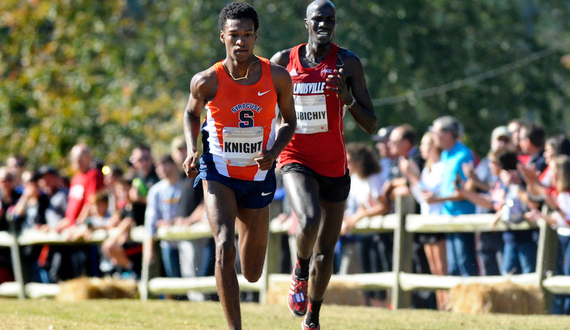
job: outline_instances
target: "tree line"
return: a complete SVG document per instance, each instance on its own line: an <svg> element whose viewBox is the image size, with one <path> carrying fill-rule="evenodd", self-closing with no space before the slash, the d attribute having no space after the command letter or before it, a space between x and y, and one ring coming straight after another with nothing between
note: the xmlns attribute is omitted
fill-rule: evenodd
<svg viewBox="0 0 570 330"><path fill-rule="evenodd" d="M0 3L0 147L0 160L13 153L24 154L32 165L47 164L66 167L69 149L80 140L94 146L95 155L108 163L124 164L133 146L141 141L151 143L157 152L165 152L172 137L182 134L182 113L188 97L190 77L224 57L225 51L219 39L218 16L220 9L230 1L205 0L77 0L29 1L5 0ZM465 125L466 143L480 155L487 153L491 129L514 118L522 118L543 124L549 134L566 133L570 122L570 112L566 111L570 90L570 72L559 61L568 50L570 8L561 1L518 0L356 1L334 0L337 7L338 23L335 42L354 51L363 62L380 126L409 123L421 133L440 115L454 115ZM261 19L257 54L265 57L308 40L303 21L308 1L251 0ZM347 115L345 129L347 141L369 139Z"/></svg>

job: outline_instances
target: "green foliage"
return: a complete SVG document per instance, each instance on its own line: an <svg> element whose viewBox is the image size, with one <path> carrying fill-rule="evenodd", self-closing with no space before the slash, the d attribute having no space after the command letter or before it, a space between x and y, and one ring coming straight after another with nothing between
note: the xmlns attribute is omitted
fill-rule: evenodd
<svg viewBox="0 0 570 330"><path fill-rule="evenodd" d="M495 127L518 117L542 123L550 134L565 133L570 120L563 112L568 96L569 79L568 71L560 63L560 57L569 49L559 48L548 56L488 79L423 98L414 97L413 92L476 76L519 60L541 50L557 47L567 32L569 8L560 2L487 0L465 1L450 0L430 1L405 0L397 2L359 1L338 3L336 8L343 8L347 20L339 19L337 42L356 51L365 64L371 94L378 105L381 99L397 95L408 95L403 102L375 107L381 126L408 122L422 133L437 116L454 115L465 125L467 142L480 155L484 155L489 147L490 131ZM348 130L347 139L361 139L365 137L357 130Z"/></svg>
<svg viewBox="0 0 570 330"><path fill-rule="evenodd" d="M226 56L220 41L217 20L219 11L228 1L79 0L27 1L5 0L0 3L0 144L0 159L11 153L25 154L33 165L48 163L61 167L66 166L68 152L75 143L82 141L94 146L95 154L109 163L123 163L134 144L144 141L154 146L157 154L167 151L169 140L182 133L182 114L188 95L190 77ZM451 113L465 124L467 142L480 154L487 152L490 129L518 116L543 123L550 134L564 132L570 121L564 110L568 96L569 73L558 61L567 49L562 48L545 57L511 71L455 89L426 97L414 97L413 92L474 76L515 61L541 50L561 46L556 43L568 38L570 8L562 2L521 0L429 1L407 0L392 2L336 0L339 22L335 42L356 52L364 63L371 95L378 105L386 98L399 95L409 95L403 102L375 106L380 126L409 122L421 132L438 116ZM270 58L275 52L308 40L303 23L307 1L252 0L262 20L256 54ZM345 123L347 140L369 139L348 115Z"/></svg>

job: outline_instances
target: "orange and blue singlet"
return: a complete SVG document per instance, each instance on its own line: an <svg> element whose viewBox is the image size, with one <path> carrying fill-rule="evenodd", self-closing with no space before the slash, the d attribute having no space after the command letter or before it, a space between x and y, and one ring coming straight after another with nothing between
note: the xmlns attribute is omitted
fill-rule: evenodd
<svg viewBox="0 0 570 330"><path fill-rule="evenodd" d="M264 181L269 171L261 171L254 160L263 149L270 150L275 141L277 113L277 94L274 87L271 72L271 63L267 59L258 57L261 63L262 73L258 82L252 85L241 85L235 82L224 69L221 61L214 65L218 81L217 93L214 99L208 102L206 106L207 114L202 129L204 151L202 158L202 164L213 165L218 173L226 177L250 181Z"/></svg>

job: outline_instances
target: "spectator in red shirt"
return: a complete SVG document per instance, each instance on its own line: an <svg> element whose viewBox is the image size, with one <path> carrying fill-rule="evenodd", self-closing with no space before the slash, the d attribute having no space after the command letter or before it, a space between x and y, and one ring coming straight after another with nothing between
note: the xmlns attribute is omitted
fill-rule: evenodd
<svg viewBox="0 0 570 330"><path fill-rule="evenodd" d="M68 204L65 218L58 225L58 229L61 230L77 223L82 223L88 214L89 205L93 195L100 190L104 188L104 180L103 175L100 170L92 166L92 155L91 148L84 144L78 144L73 147L71 151L71 160L73 169L77 171L71 181L68 200Z"/></svg>

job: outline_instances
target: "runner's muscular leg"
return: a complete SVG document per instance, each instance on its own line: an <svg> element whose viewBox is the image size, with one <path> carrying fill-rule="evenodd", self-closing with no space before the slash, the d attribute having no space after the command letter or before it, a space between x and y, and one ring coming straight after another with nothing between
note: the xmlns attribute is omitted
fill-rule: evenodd
<svg viewBox="0 0 570 330"><path fill-rule="evenodd" d="M338 240L340 234L346 202L328 202L321 199L322 213L322 219L314 249L314 261L310 276L310 280L312 284L309 288L309 297L316 301L322 301L333 271L334 254L335 246Z"/></svg>
<svg viewBox="0 0 570 330"><path fill-rule="evenodd" d="M289 201L299 220L299 228L296 235L297 247L297 254L300 258L307 259L311 257L321 221L321 208L319 198L319 185L317 179L309 175L296 172L283 173L283 183L285 187Z"/></svg>
<svg viewBox="0 0 570 330"><path fill-rule="evenodd" d="M238 210L235 194L231 189L220 183L215 181L203 181L204 195L204 200L208 219L216 244L216 255L215 270L216 284L221 303L228 322L231 328L241 329L240 303L239 296L239 287L235 270L235 263L236 251L234 243L235 237L235 221Z"/></svg>
<svg viewBox="0 0 570 330"><path fill-rule="evenodd" d="M254 209L238 207L238 220L236 224L239 239L238 243L239 247L242 272L245 278L250 282L256 282L261 276L266 253L269 230L269 206L258 209Z"/></svg>

